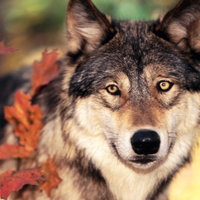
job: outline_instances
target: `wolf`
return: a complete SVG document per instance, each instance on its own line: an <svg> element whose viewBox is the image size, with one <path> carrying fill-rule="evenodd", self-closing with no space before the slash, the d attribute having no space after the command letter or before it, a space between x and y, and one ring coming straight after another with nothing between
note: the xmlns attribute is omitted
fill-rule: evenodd
<svg viewBox="0 0 200 200"><path fill-rule="evenodd" d="M58 166L57 171L62 180L57 189L52 190L50 199L44 192L39 192L36 187L28 188L25 193L11 197L9 199L62 200L167 200L168 187L173 177L186 163L190 162L192 149L198 137L200 122L200 9L200 0L181 0L175 8L170 11L162 18L155 21L117 21L99 11L90 0L69 0L67 12L67 53L60 67L62 72L59 77L46 86L44 86L34 98L34 102L39 104L44 114L44 126L37 151L36 157L29 166L39 167L49 156L54 157ZM9 77L1 79L1 85L9 83L13 91L28 83L28 79L24 79L23 85L18 75L12 85ZM1 142L9 139L9 127L4 120L1 124ZM6 97L1 99L1 106L10 100L8 90L0 92L2 96ZM28 164L23 162L16 164L18 160L11 164L17 169L25 168Z"/></svg>

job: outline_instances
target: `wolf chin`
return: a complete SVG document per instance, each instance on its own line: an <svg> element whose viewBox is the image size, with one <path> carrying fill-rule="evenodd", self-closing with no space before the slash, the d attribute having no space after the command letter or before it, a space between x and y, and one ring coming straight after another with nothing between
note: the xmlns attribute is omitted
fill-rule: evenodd
<svg viewBox="0 0 200 200"><path fill-rule="evenodd" d="M39 192L36 187L26 187L24 193L11 195L10 199L27 199L30 195L33 199L42 200L71 200L166 200L168 186L176 172L190 160L190 154L198 136L200 120L200 18L200 0L183 0L171 11L166 14L162 19L147 22L141 21L116 21L98 11L90 0L70 0L67 11L67 54L60 67L62 71L60 76L42 89L34 98L34 102L39 104L44 114L44 127L42 131L36 158L27 161L9 161L11 166L17 169L23 169L29 167L38 167L47 159L48 155L55 158L57 164L59 176L63 179L57 189L52 190L50 199L44 192ZM9 140L9 125L1 124L1 132L4 131L4 139L1 135L1 142ZM4 161L1 166L8 166ZM1 83L8 80L4 78Z"/></svg>

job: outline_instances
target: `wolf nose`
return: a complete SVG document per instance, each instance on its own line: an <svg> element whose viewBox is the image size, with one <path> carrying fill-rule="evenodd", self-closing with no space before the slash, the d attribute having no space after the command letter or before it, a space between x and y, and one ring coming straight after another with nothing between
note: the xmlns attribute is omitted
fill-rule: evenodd
<svg viewBox="0 0 200 200"><path fill-rule="evenodd" d="M131 139L131 143L132 147L135 152L135 153L140 154L148 155L149 154L154 154L158 152L160 145L160 138L156 131L148 130L139 130L133 135Z"/></svg>

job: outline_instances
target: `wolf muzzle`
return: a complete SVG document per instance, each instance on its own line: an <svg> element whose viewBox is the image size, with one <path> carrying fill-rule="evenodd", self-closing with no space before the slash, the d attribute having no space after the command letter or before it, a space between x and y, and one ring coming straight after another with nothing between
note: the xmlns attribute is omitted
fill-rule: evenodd
<svg viewBox="0 0 200 200"><path fill-rule="evenodd" d="M160 138L156 131L148 130L140 130L136 132L135 132L131 139L131 144L134 151L136 153L140 155L143 154L143 155L154 154L158 152L160 145Z"/></svg>

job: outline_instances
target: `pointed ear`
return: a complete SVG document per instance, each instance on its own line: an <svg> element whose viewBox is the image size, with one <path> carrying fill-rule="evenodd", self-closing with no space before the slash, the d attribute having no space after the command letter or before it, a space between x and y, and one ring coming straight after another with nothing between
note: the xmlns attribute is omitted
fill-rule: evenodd
<svg viewBox="0 0 200 200"><path fill-rule="evenodd" d="M200 53L200 0L181 0L177 6L171 11L167 13L161 22L156 28L156 32L161 36L177 45L182 51L186 51L188 52L192 50L193 51L197 53Z"/></svg>
<svg viewBox="0 0 200 200"><path fill-rule="evenodd" d="M104 43L105 43L113 37L115 33L115 29L113 27L111 23L111 17L110 19L101 13L93 4L90 0L70 0L68 5L67 14L68 41L68 47L69 51L73 54L88 53L92 51L97 48Z"/></svg>

